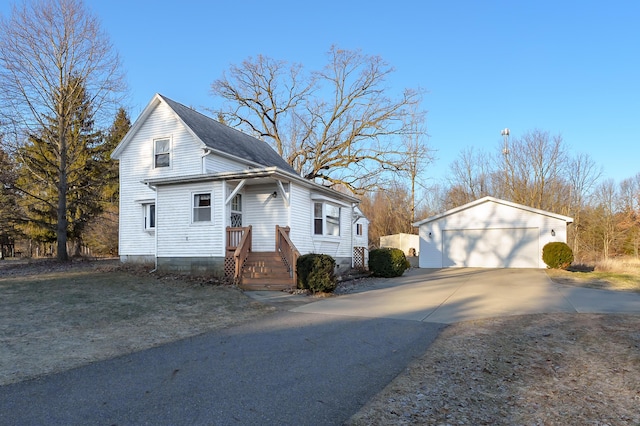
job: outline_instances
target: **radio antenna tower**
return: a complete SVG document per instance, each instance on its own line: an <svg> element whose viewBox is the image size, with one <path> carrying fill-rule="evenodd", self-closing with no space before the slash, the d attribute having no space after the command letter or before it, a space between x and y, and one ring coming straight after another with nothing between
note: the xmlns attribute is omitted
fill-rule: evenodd
<svg viewBox="0 0 640 426"><path fill-rule="evenodd" d="M504 140L503 155L506 157L509 153L509 139L510 131L507 127L501 131L501 135L502 135Z"/></svg>

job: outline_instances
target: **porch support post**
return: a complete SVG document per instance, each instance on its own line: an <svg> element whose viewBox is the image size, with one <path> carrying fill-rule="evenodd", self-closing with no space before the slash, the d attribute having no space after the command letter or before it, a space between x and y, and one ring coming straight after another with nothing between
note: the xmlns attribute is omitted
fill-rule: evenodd
<svg viewBox="0 0 640 426"><path fill-rule="evenodd" d="M226 199L225 201L225 205L228 205L235 195L242 189L246 182L246 179L244 179L240 181L240 182L232 192Z"/></svg>

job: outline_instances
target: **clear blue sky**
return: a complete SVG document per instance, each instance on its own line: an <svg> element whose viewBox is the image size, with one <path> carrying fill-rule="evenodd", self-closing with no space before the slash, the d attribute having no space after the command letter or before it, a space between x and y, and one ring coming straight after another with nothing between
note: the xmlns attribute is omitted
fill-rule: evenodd
<svg viewBox="0 0 640 426"><path fill-rule="evenodd" d="M429 174L436 181L444 178L449 165L465 147L472 146L492 151L501 143L500 130L508 126L515 138L530 130L539 129L562 135L566 145L576 152L587 152L603 169L605 177L619 181L640 172L640 1L540 1L447 1L418 0L374 1L327 0L316 2L294 1L210 1L86 0L123 58L131 91L131 113L134 120L156 92L201 110L218 105L210 93L210 85L231 64L259 54L304 64L307 69L317 69L326 63L326 52L332 44L349 49L362 49L365 53L380 55L397 69L390 82L394 88L419 87L428 90L423 106L428 112L429 143L437 157ZM0 9L5 14L9 7L5 4Z"/></svg>

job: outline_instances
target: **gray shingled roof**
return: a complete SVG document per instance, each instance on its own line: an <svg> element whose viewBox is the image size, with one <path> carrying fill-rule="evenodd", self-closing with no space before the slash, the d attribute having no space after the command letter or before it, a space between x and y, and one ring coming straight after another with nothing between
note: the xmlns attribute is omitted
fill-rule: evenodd
<svg viewBox="0 0 640 426"><path fill-rule="evenodd" d="M197 136L204 143L211 148L239 158L248 160L267 167L277 167L284 171L298 175L296 171L274 150L265 142L222 124L186 106L160 95L165 102L174 110L182 120Z"/></svg>

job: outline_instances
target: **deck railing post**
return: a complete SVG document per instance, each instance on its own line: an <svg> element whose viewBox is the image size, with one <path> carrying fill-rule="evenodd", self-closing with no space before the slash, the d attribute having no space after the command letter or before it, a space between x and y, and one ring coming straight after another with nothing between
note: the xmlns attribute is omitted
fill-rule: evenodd
<svg viewBox="0 0 640 426"><path fill-rule="evenodd" d="M228 266L233 269L228 271L229 275L233 274L233 278L238 282L241 278L243 266L252 248L252 227L226 227L227 234L226 251L225 257L232 263ZM228 270L226 266L224 270Z"/></svg>
<svg viewBox="0 0 640 426"><path fill-rule="evenodd" d="M291 240L289 236L290 231L290 227L281 227L276 224L276 251L280 253L281 256L289 268L292 281L294 286L297 285L297 260L300 254Z"/></svg>

